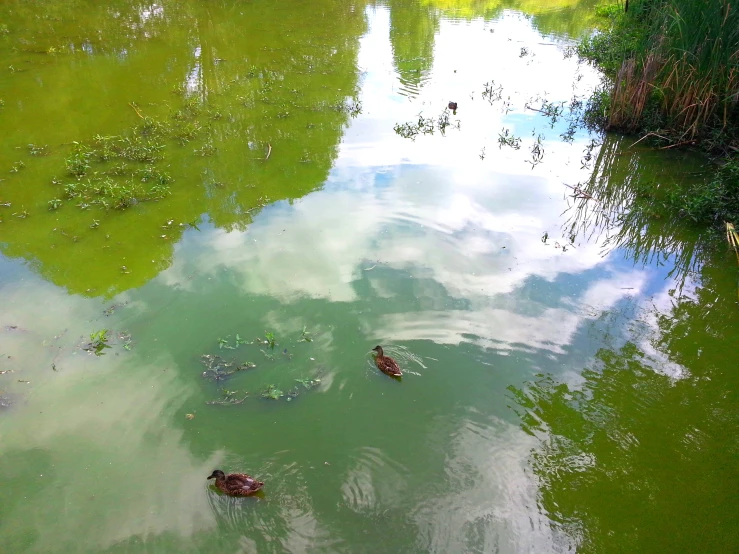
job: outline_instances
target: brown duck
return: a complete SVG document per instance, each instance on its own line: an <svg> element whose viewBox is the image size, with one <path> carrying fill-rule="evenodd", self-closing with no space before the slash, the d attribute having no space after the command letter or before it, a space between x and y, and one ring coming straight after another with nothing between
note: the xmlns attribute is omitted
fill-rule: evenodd
<svg viewBox="0 0 739 554"><path fill-rule="evenodd" d="M249 496L259 491L264 485L264 483L256 480L247 474L235 473L226 475L222 470L214 470L208 479L216 478L215 486L224 493L231 496Z"/></svg>
<svg viewBox="0 0 739 554"><path fill-rule="evenodd" d="M399 366L395 360L389 356L385 356L382 347L378 345L373 349L377 354L375 358L375 362L378 368L384 373L393 377L398 377L402 376L402 372Z"/></svg>

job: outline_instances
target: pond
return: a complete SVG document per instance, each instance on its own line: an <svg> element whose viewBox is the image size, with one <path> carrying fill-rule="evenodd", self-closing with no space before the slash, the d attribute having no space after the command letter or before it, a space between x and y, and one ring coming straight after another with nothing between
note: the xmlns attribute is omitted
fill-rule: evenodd
<svg viewBox="0 0 739 554"><path fill-rule="evenodd" d="M739 342L735 262L724 246L667 214L630 211L644 182L659 186L706 178L703 159L589 131L582 116L600 76L572 55L571 45L594 25L596 0L416 0L312 2L13 0L0 5L0 540L6 552L570 552L735 551L739 545L736 346ZM252 475L266 484L261 496L225 497L206 478L215 468ZM370 350L380 343L405 371L401 381L377 371Z"/></svg>

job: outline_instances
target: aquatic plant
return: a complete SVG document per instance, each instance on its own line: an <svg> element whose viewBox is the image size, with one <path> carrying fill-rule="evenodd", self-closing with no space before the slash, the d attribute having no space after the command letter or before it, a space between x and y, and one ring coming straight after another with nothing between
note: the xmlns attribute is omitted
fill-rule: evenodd
<svg viewBox="0 0 739 554"><path fill-rule="evenodd" d="M434 134L435 130L439 130L443 136L446 130L450 126L457 129L461 128L459 120L455 122L451 122L449 118L449 110L445 107L436 120L424 117L421 113L418 116L418 120L414 122L408 122L401 124L396 123L394 126L395 133L404 138L409 138L414 141L418 134Z"/></svg>
<svg viewBox="0 0 739 554"><path fill-rule="evenodd" d="M274 350L276 343L274 334L271 332L265 332L266 343L267 343L272 350Z"/></svg>
<svg viewBox="0 0 739 554"><path fill-rule="evenodd" d="M490 80L492 81L484 83L483 88L482 97L488 101L492 105L493 103L502 99L502 94L503 88L500 84L498 87L495 87L495 80Z"/></svg>
<svg viewBox="0 0 739 554"><path fill-rule="evenodd" d="M271 384L261 392L261 397L267 399L274 400L278 400L284 395L283 391L279 389L276 385Z"/></svg>
<svg viewBox="0 0 739 554"><path fill-rule="evenodd" d="M93 352L95 355L99 356L104 354L103 350L111 347L107 344L109 343L108 329L103 328L90 334L90 342L83 348L87 351Z"/></svg>
<svg viewBox="0 0 739 554"><path fill-rule="evenodd" d="M604 30L584 40L578 47L578 54L603 68L607 75L607 103L602 103L606 116L605 128L621 129L632 132L653 133L670 144L686 144L698 140L708 149L722 149L739 139L739 7L728 0L697 2L693 0L632 0L628 12L615 7L600 11L608 20Z"/></svg>
<svg viewBox="0 0 739 554"><path fill-rule="evenodd" d="M520 149L521 145L521 138L513 135L508 128L504 128L499 134L498 139L499 148L506 146L510 147L516 150Z"/></svg>
<svg viewBox="0 0 739 554"><path fill-rule="evenodd" d="M74 142L74 150L65 160L66 167L69 174L79 178L85 175L90 166L90 160L92 153L89 148L77 142Z"/></svg>
<svg viewBox="0 0 739 554"><path fill-rule="evenodd" d="M233 390L221 389L221 398L217 400L206 401L206 404L211 405L237 405L243 403L248 397L248 392L243 390L243 396L239 397L235 396L240 392Z"/></svg>

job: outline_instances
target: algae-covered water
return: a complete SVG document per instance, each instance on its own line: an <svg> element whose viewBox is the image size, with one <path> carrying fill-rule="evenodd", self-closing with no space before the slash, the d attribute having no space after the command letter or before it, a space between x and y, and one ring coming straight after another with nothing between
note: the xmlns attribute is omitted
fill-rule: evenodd
<svg viewBox="0 0 739 554"><path fill-rule="evenodd" d="M645 183L660 187L706 177L704 161L586 130L578 118L600 77L567 49L595 24L595 2L586 0L457 2L401 0L373 4L360 2L14 1L0 4L0 549L4 552L368 552L733 552L739 547L739 515L736 268L728 250L665 213L629 210ZM239 500L223 496L205 479L214 468L248 473L265 482L263 495ZM369 354L380 343L406 372L400 382L378 373Z"/></svg>

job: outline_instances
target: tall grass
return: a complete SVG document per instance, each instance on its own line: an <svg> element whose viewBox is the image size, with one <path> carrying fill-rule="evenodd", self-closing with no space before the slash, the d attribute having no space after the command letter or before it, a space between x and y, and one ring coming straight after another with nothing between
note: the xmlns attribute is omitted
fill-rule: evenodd
<svg viewBox="0 0 739 554"><path fill-rule="evenodd" d="M607 73L611 68L612 90L608 112L607 127L629 131L657 132L673 144L698 140L708 141L709 146L729 146L736 150L739 133L739 0L683 0L631 0L628 12L611 13L613 22L610 31L584 44L580 54L602 64Z"/></svg>

